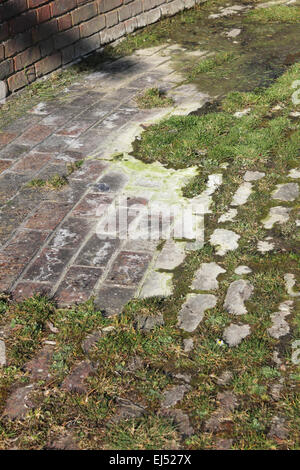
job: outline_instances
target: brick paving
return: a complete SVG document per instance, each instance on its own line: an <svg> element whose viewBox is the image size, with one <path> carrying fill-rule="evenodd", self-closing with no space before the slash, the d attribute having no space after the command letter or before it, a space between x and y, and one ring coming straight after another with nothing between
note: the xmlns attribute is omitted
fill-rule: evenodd
<svg viewBox="0 0 300 470"><path fill-rule="evenodd" d="M169 92L180 79L171 68L168 47L162 46L135 54L129 59L122 59L103 65L101 71L94 71L79 83L74 84L65 89L55 101L38 104L24 116L10 124L0 134L0 267L0 290L12 293L15 299L20 300L35 293L45 293L54 297L61 306L84 301L93 295L101 308L110 315L118 312L127 301L139 291L147 271L156 254L155 250L157 243L150 240L128 240L113 233L106 237L99 237L98 223L104 218L109 227L112 215L110 211L115 201L121 199L129 226L137 221L140 207L147 208L154 191L162 187L162 182L150 178L141 181L137 170L126 174L111 157L116 152L128 151L140 125L161 117L171 110L139 110L134 97L145 89L158 84ZM48 190L27 185L34 179L48 179L55 175L67 175L67 166L80 161L84 163L68 176L68 184L61 189ZM188 95L179 87L172 112L184 112L193 100L193 108L198 108L204 96L191 86ZM120 223L117 219L116 228L120 235ZM146 216L144 227L148 224Z"/></svg>

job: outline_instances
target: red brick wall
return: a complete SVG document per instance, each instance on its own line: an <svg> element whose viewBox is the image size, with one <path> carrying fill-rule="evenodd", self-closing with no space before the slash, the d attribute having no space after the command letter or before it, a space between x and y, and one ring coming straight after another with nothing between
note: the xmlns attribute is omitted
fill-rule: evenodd
<svg viewBox="0 0 300 470"><path fill-rule="evenodd" d="M6 82L9 92L15 91L58 68L115 40L139 28L152 23L164 16L171 15L185 8L189 8L204 0L0 0L0 80L3 88Z"/></svg>

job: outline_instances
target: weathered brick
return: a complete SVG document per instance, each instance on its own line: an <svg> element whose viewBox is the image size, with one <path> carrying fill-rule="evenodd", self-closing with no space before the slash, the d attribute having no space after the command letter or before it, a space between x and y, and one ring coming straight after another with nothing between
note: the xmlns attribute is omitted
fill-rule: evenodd
<svg viewBox="0 0 300 470"><path fill-rule="evenodd" d="M59 224L69 211L71 209L71 205L67 203L43 202L38 208L32 216L26 221L25 226L26 228L38 230L54 230L58 224Z"/></svg>
<svg viewBox="0 0 300 470"><path fill-rule="evenodd" d="M107 277L107 282L109 282L125 286L137 286L142 279L145 272L151 260L151 255L144 253L128 252L124 252L124 251L119 254L114 263Z"/></svg>
<svg viewBox="0 0 300 470"><path fill-rule="evenodd" d="M6 145L16 138L17 134L18 133L4 132L0 132L0 145Z"/></svg>
<svg viewBox="0 0 300 470"><path fill-rule="evenodd" d="M79 41L78 40L80 36L79 32L79 28L80 27L76 26L66 31L64 31L58 34L54 37L54 44L56 49L61 49L77 41Z"/></svg>
<svg viewBox="0 0 300 470"><path fill-rule="evenodd" d="M0 174L10 167L11 165L11 161L7 160L0 160Z"/></svg>
<svg viewBox="0 0 300 470"><path fill-rule="evenodd" d="M142 0L135 0L135 1L131 3L128 5L124 5L119 11L119 20L122 21L126 20L135 16L143 12L143 7Z"/></svg>
<svg viewBox="0 0 300 470"><path fill-rule="evenodd" d="M76 171L72 174L72 178L79 180L88 181L94 181L99 178L99 177L107 165L105 163L97 161L92 161L90 162L86 162L80 169Z"/></svg>
<svg viewBox="0 0 300 470"><path fill-rule="evenodd" d="M116 25L116 23L117 25L119 20L117 11L113 11L106 14L106 27L109 28Z"/></svg>
<svg viewBox="0 0 300 470"><path fill-rule="evenodd" d="M13 34L15 34L23 32L36 25L37 23L37 18L36 11L32 10L29 11L18 16L10 20L10 29Z"/></svg>
<svg viewBox="0 0 300 470"><path fill-rule="evenodd" d="M99 191L108 192L116 192L122 189L128 180L128 179L125 175L120 172L115 171L111 171L111 172L106 174L99 182L102 185L106 185L105 189L101 190L101 186L97 185L95 189Z"/></svg>
<svg viewBox="0 0 300 470"><path fill-rule="evenodd" d="M5 21L26 11L27 9L27 1L25 0L8 0L4 4L0 6L0 17L1 21Z"/></svg>
<svg viewBox="0 0 300 470"><path fill-rule="evenodd" d="M97 33L85 38L81 38L75 45L75 53L74 51L75 57L79 57L87 54L93 51L94 51L100 47L100 38L99 33Z"/></svg>
<svg viewBox="0 0 300 470"><path fill-rule="evenodd" d="M144 11L147 11L159 6L166 2L164 1L166 0L144 0Z"/></svg>
<svg viewBox="0 0 300 470"><path fill-rule="evenodd" d="M60 66L62 62L61 55L58 51L50 56L46 57L40 61L35 64L36 73L38 77L46 74L56 69Z"/></svg>
<svg viewBox="0 0 300 470"><path fill-rule="evenodd" d="M12 56L24 50L32 45L31 35L29 31L24 33L20 34L10 39L4 43L5 51L5 57L7 58Z"/></svg>
<svg viewBox="0 0 300 470"><path fill-rule="evenodd" d="M91 217L93 218L97 217L101 217L110 205L113 199L107 195L90 193L84 197L82 201L77 205L73 211L74 216L87 218Z"/></svg>
<svg viewBox="0 0 300 470"><path fill-rule="evenodd" d="M129 18L125 23L126 34L129 34L136 30L138 26L136 18Z"/></svg>
<svg viewBox="0 0 300 470"><path fill-rule="evenodd" d="M54 42L52 36L51 38L44 40L40 43L40 45L41 57L43 58L46 56L51 55L54 51Z"/></svg>
<svg viewBox="0 0 300 470"><path fill-rule="evenodd" d="M58 29L59 31L63 31L68 29L71 28L72 24L72 18L70 13L68 13L62 16L57 19L58 25Z"/></svg>
<svg viewBox="0 0 300 470"><path fill-rule="evenodd" d="M24 71L21 71L17 73L8 78L7 83L8 83L8 87L11 92L13 92L27 85L29 82L27 75Z"/></svg>
<svg viewBox="0 0 300 470"><path fill-rule="evenodd" d="M57 1L53 1L50 5L51 9L51 13L53 16L57 16L62 15L62 14L71 10L76 7L76 0L61 0Z"/></svg>
<svg viewBox="0 0 300 470"><path fill-rule="evenodd" d="M6 40L9 36L9 27L8 23L2 23L0 29L0 41L2 41Z"/></svg>
<svg viewBox="0 0 300 470"><path fill-rule="evenodd" d="M100 36L101 46L103 43L103 45L113 41L120 38L121 37L126 34L126 31L125 26L123 23L104 30L100 32Z"/></svg>
<svg viewBox="0 0 300 470"><path fill-rule="evenodd" d="M52 157L52 155L43 153L32 152L27 155L19 160L17 164L13 166L13 171L17 173L21 173L28 172L32 175L33 174L42 168Z"/></svg>
<svg viewBox="0 0 300 470"><path fill-rule="evenodd" d="M2 252L0 256L0 290L4 291L8 290L12 283L24 269L46 238L47 234L35 231L23 231L16 235L13 239Z"/></svg>
<svg viewBox="0 0 300 470"><path fill-rule="evenodd" d="M29 268L27 272L24 276L24 279L36 282L56 282L61 275L66 265L70 261L72 254L72 250L56 247L45 247L42 251L38 256L34 262Z"/></svg>
<svg viewBox="0 0 300 470"><path fill-rule="evenodd" d="M40 6L48 2L50 0L28 0L28 4L29 8L35 8Z"/></svg>
<svg viewBox="0 0 300 470"><path fill-rule="evenodd" d="M11 159L15 160L17 159L27 151L29 150L29 146L20 145L13 143L5 147L1 152L1 158L7 159Z"/></svg>
<svg viewBox="0 0 300 470"><path fill-rule="evenodd" d="M19 282L16 286L12 293L12 295L13 299L17 302L19 302L34 296L36 294L42 295L45 296L49 296L50 294L51 288L51 284L46 284L34 282Z"/></svg>
<svg viewBox="0 0 300 470"><path fill-rule="evenodd" d="M182 0L174 0L174 1L167 3L169 4L163 5L161 7L161 11L163 16L167 16L172 15L184 9L184 4Z"/></svg>
<svg viewBox="0 0 300 470"><path fill-rule="evenodd" d="M103 274L103 270L100 268L93 268L78 266L72 266L66 274L55 295L55 298L59 305L69 305L75 303L79 303L87 301L91 295L96 284Z"/></svg>
<svg viewBox="0 0 300 470"><path fill-rule="evenodd" d="M36 75L34 65L27 67L25 71L28 81L29 84L36 80Z"/></svg>
<svg viewBox="0 0 300 470"><path fill-rule="evenodd" d="M105 267L116 250L120 245L120 240L115 238L111 239L101 239L95 233L89 240L81 251L75 262L76 265L96 267Z"/></svg>
<svg viewBox="0 0 300 470"><path fill-rule="evenodd" d="M97 15L97 7L95 3L94 2L83 6L76 9L72 12L72 20L74 25L81 23L92 18L96 15Z"/></svg>
<svg viewBox="0 0 300 470"><path fill-rule="evenodd" d="M37 12L38 23L41 23L46 21L50 19L51 16L50 7L49 5L44 5L36 10Z"/></svg>
<svg viewBox="0 0 300 470"><path fill-rule="evenodd" d="M37 42L44 41L48 38L55 35L58 31L57 19L52 19L48 21L46 21L46 22L36 26L32 29L32 38L34 42Z"/></svg>
<svg viewBox="0 0 300 470"><path fill-rule="evenodd" d="M39 47L35 46L27 49L19 54L14 58L15 70L17 71L22 69L38 61L41 57L40 51Z"/></svg>
<svg viewBox="0 0 300 470"><path fill-rule="evenodd" d="M8 77L13 71L13 60L12 62L11 58L0 63L0 80L4 80L3 79Z"/></svg>
<svg viewBox="0 0 300 470"><path fill-rule="evenodd" d="M162 14L161 10L160 8L156 8L156 9L149 11L145 13L146 23L146 25L148 25L156 22L161 18ZM140 17L137 17L137 21L138 19Z"/></svg>
<svg viewBox="0 0 300 470"><path fill-rule="evenodd" d="M98 9L100 13L104 13L115 9L121 6L122 4L122 0L97 0L98 8Z"/></svg>
<svg viewBox="0 0 300 470"><path fill-rule="evenodd" d="M12 392L7 401L3 413L4 417L11 420L24 418L29 411L35 407L30 397L33 390L33 385L28 385L17 389Z"/></svg>
<svg viewBox="0 0 300 470"><path fill-rule="evenodd" d="M38 124L37 124L25 131L18 139L18 143L26 145L27 144L37 144L41 142L47 138L53 132L53 128L49 126Z"/></svg>
<svg viewBox="0 0 300 470"><path fill-rule="evenodd" d="M98 16L80 25L80 36L82 37L86 37L91 36L91 35L104 29L105 27L105 19L104 15L102 16Z"/></svg>
<svg viewBox="0 0 300 470"><path fill-rule="evenodd" d="M71 45L66 47L61 50L62 58L62 64L64 65L71 62L76 59L75 53L75 49L74 44Z"/></svg>
<svg viewBox="0 0 300 470"><path fill-rule="evenodd" d="M90 221L73 217L66 220L56 233L54 237L50 242L50 246L56 248L62 247L63 248L69 248L73 249L78 248L85 238L88 233L91 229L93 227L94 223Z"/></svg>
<svg viewBox="0 0 300 470"><path fill-rule="evenodd" d="M73 137L77 137L91 126L95 121L83 121L80 120L76 121L72 121L55 133L58 135L63 135Z"/></svg>
<svg viewBox="0 0 300 470"><path fill-rule="evenodd" d="M24 370L30 374L30 379L34 381L38 381L42 380L45 381L50 379L51 375L50 371L53 360L54 346L46 344L32 359L25 364Z"/></svg>

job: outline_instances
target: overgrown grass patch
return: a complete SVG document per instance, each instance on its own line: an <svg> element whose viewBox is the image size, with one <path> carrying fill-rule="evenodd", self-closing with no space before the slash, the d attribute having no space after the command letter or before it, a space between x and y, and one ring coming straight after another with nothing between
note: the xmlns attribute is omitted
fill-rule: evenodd
<svg viewBox="0 0 300 470"><path fill-rule="evenodd" d="M252 10L248 12L246 20L250 22L254 22L263 24L276 22L287 23L299 23L300 11L300 6L275 5L267 8L260 8Z"/></svg>
<svg viewBox="0 0 300 470"><path fill-rule="evenodd" d="M142 94L138 96L136 100L139 107L143 109L160 108L168 107L173 105L173 101L171 98L167 97L165 93L158 88L151 88L147 90Z"/></svg>

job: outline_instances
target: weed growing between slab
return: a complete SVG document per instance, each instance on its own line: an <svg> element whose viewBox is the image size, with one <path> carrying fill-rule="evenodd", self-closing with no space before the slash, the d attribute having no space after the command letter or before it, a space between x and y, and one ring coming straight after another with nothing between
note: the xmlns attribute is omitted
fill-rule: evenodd
<svg viewBox="0 0 300 470"><path fill-rule="evenodd" d="M59 190L69 184L68 177L71 175L83 165L84 160L79 160L81 161L74 162L67 164L67 175L62 175L56 174L51 177L47 179L37 178L30 181L26 186L37 189L52 190Z"/></svg>
<svg viewBox="0 0 300 470"><path fill-rule="evenodd" d="M227 63L232 62L236 58L234 54L229 52L218 52L213 57L209 57L201 60L198 64L192 68L191 72L188 74L187 81L193 81L200 74L205 73L209 74L211 72L218 73L218 68Z"/></svg>
<svg viewBox="0 0 300 470"><path fill-rule="evenodd" d="M172 106L174 102L171 98L167 97L165 93L159 89L157 88L151 88L147 90L142 94L137 97L136 101L138 105L141 109L162 108Z"/></svg>

